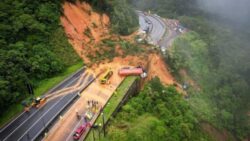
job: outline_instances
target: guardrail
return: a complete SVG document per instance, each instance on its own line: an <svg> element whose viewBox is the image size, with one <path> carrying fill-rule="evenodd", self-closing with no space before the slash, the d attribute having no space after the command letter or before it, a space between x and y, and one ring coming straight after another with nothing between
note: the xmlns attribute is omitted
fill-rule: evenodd
<svg viewBox="0 0 250 141"><path fill-rule="evenodd" d="M113 112L111 116L111 117L116 115L119 110L129 98L129 97L138 92L139 85L140 79L135 79L133 83L131 85L127 90L124 95L122 99ZM89 128L85 131L86 135L85 133L81 139L85 140L86 138L87 136L88 138L90 131L93 129ZM101 115L101 112L99 112L95 117L93 122L92 120L92 124L94 124ZM110 119L111 118L109 118L105 120L104 123L103 128L101 128L102 131L105 127L106 128L107 125ZM105 110L105 108L108 102L103 106ZM119 87L122 83L117 87L118 89ZM110 100L112 98L111 96Z"/></svg>

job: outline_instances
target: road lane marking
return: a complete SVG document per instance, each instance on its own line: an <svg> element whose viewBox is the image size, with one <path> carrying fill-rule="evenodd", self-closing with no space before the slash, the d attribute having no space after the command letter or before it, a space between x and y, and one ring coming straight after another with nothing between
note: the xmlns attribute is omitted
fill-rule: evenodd
<svg viewBox="0 0 250 141"><path fill-rule="evenodd" d="M34 127L35 124L36 126L36 123L40 121L49 111L53 108L65 97L66 97L66 95L62 97L61 96L60 100L58 100L54 105L53 103L53 107L52 105L48 110L47 112L46 110L46 112L41 115L43 116L39 116L41 117L37 119L39 120L35 120L37 121L31 125L28 129L28 130L25 131L22 136L18 138L18 140L22 139L23 136L27 134L27 131L28 133L30 129Z"/></svg>
<svg viewBox="0 0 250 141"><path fill-rule="evenodd" d="M22 112L20 115L15 118L9 123L0 130L0 134L2 132L7 128L14 122L22 115L27 112ZM71 85L73 80L74 81L76 81L74 80L80 76L82 75L79 75L79 76L75 78L70 81L69 81ZM63 84L62 82L60 85L56 86L57 87L61 87L59 86ZM65 87L62 87L64 88L68 86L69 85L65 85ZM85 68L83 71L84 74L85 70ZM71 76L74 77L74 75ZM30 114L29 118L31 116ZM26 121L25 119L24 123ZM65 82L66 82L65 80L64 84ZM57 88L53 88L55 89ZM49 92L48 94L50 94ZM70 77L70 79L71 79L71 78ZM63 88L61 88L61 89L62 89ZM52 91L53 91L53 90L52 89Z"/></svg>
<svg viewBox="0 0 250 141"><path fill-rule="evenodd" d="M94 79L92 73L91 75L87 75L89 76L87 81L86 79L82 80L83 81L82 85L85 85L84 88L88 87L88 85L92 83ZM36 140L34 139L38 136L36 133L35 137L32 138L32 140ZM18 141L21 139L22 139L22 138L25 134L20 138L19 137ZM50 123L52 119L50 119L48 123ZM65 108L67 104L63 106L65 107L63 108ZM31 129L29 129L25 132L29 132L27 131ZM71 101L66 102L68 103ZM87 78L87 77L88 76L84 77ZM92 77L91 79L89 78ZM74 92L77 93L79 92ZM74 98L73 96L72 99ZM39 120L40 120L40 119L39 118ZM46 122L46 124L47 124L47 123Z"/></svg>
<svg viewBox="0 0 250 141"><path fill-rule="evenodd" d="M20 115L15 118L9 123L0 130L0 132L1 132L7 128L8 127L21 116L25 113L27 112L22 112Z"/></svg>
<svg viewBox="0 0 250 141"><path fill-rule="evenodd" d="M5 137L3 141L5 141L8 137L9 139L9 135L10 137L16 130L20 128L20 126L22 126L25 122L26 124L27 119L28 121L32 116L33 118L33 115L39 111L40 111L41 108L38 109L38 110L33 113L33 114L29 116L30 117L25 120L25 121L21 122L23 123L21 124L16 128L6 137ZM73 83L77 78L78 80L78 77L77 77L73 79L75 80L73 81L72 81L66 85L65 84L66 87ZM63 97L59 100L60 101ZM80 74L80 76L81 76L81 75ZM53 104L53 106L54 106L54 105Z"/></svg>
<svg viewBox="0 0 250 141"><path fill-rule="evenodd" d="M29 132L31 128L35 127L34 126L34 125L43 117L39 118L37 122L32 125L33 126L31 127L27 130L26 131L18 140L18 141L22 139L23 138L25 134ZM93 79L90 80L89 79L84 87L87 87L91 82L92 84L92 81ZM63 108L67 107L65 106L68 105L70 101L69 100L66 104L66 105L63 106ZM35 139L33 139L37 137L37 133L35 136L35 137L32 138L32 140L36 140ZM87 79L82 80L85 82L86 80ZM49 121L50 123L52 119L50 119ZM73 99L74 99L74 97L70 98ZM64 97L67 96L66 94ZM88 76L84 77L87 78L87 77ZM91 76L92 76L92 75L91 74ZM60 99L60 101L61 101L61 100ZM47 112L48 112L48 111L47 110ZM43 116L44 118L44 115ZM46 122L46 124L47 124L47 123Z"/></svg>
<svg viewBox="0 0 250 141"><path fill-rule="evenodd" d="M83 118L81 117L80 121L78 122L74 128L70 133L68 137L67 136L66 141L72 140L72 136L75 131L81 124ZM71 136L71 140L70 138Z"/></svg>

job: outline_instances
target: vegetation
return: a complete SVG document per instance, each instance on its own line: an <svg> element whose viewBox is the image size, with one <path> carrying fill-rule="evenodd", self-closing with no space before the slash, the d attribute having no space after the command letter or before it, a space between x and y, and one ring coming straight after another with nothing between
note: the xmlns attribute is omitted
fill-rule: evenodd
<svg viewBox="0 0 250 141"><path fill-rule="evenodd" d="M115 57L121 55L124 57L128 55L136 55L144 50L140 44L135 42L133 43L131 43L125 40L121 39L114 40L110 39L103 39L101 43L95 47L102 48L102 50L96 50L94 54L89 54L87 57L91 59L91 62L96 63L100 62L101 61L106 59L111 60Z"/></svg>
<svg viewBox="0 0 250 141"><path fill-rule="evenodd" d="M135 141L139 140L152 141L168 140L170 141L193 140L211 140L199 130L198 121L187 103L177 91L171 86L167 87L163 86L158 78L155 78L149 82L138 95L130 99L128 103L122 107L121 113L120 111L115 118L111 120L110 126L108 128L108 136L102 140L118 140L122 138L125 141Z"/></svg>
<svg viewBox="0 0 250 141"><path fill-rule="evenodd" d="M123 35L128 35L135 31L137 29L139 22L138 24L137 16L135 13L135 11L128 5L126 0L101 0L103 1L95 0L86 0L90 3L98 10L103 12L107 12L109 15L111 19L112 26L112 30L115 34L116 33Z"/></svg>
<svg viewBox="0 0 250 141"><path fill-rule="evenodd" d="M136 79L136 77L132 76L125 78L125 79L116 90L112 96L109 100L107 104L103 109L104 117L104 123L108 123L106 122L113 117L111 117L115 111L117 107L120 103L129 89L130 87ZM99 126L99 131L97 132L101 132L100 129L103 128L103 123L103 119L102 115L99 115L99 116L95 122L95 124L100 125L102 125L100 128ZM100 133L96 133L96 130L92 129L91 130L88 135L86 139L84 140L89 141L90 141L94 140L92 135L93 133L91 132L95 132L94 134L96 135ZM104 132L102 132L100 137L102 138L104 137L102 133Z"/></svg>
<svg viewBox="0 0 250 141"><path fill-rule="evenodd" d="M229 130L239 138L245 138L249 132L248 119L247 113L249 109L249 105L247 99L249 99L248 90L249 92L249 85L248 81L245 77L245 74L240 74L239 68L244 69L248 65L240 66L247 62L240 59L243 54L242 52L238 52L238 50L232 46L242 46L236 40L227 41L231 43L225 47L235 51L216 52L222 54L214 54L215 50L214 49L224 50L222 41L225 40L225 36L215 40L221 40L216 43L220 48L215 48L211 46L196 33L195 32L191 32L176 40L173 47L168 54L168 59L175 72L177 72L181 69L187 70L189 75L202 87L202 91L197 91L191 88L189 91L191 95L190 102L194 110L201 119L208 121L220 129L225 128ZM233 56L240 60L236 61L228 57ZM227 36L233 36L230 32ZM237 62L241 60L241 63ZM184 82L187 80L181 80Z"/></svg>
<svg viewBox="0 0 250 141"><path fill-rule="evenodd" d="M196 0L142 0L138 1L134 0L129 0L135 7L146 11L150 10L157 13L162 16L169 18L175 18L180 20L182 25L193 31L182 36L175 41L173 47L167 52L166 60L171 66L173 73L178 75L180 70L186 70L187 72L197 84L199 88L189 88L189 103L192 109L199 118L200 121L207 121L219 129L226 129L241 140L246 139L250 132L249 119L250 104L249 101L250 97L249 93L250 83L249 79L250 61L249 35L247 24L240 24L240 21L230 22L232 21L226 19L220 20L224 17L219 17L201 10ZM189 82L184 77L180 80L184 83Z"/></svg>
<svg viewBox="0 0 250 141"><path fill-rule="evenodd" d="M8 110L10 106L21 101L28 96L27 85L32 85L35 89L39 85L40 81L51 77L65 70L66 68L75 64L79 61L79 58L69 44L61 26L59 25L59 21L61 6L61 1L44 0L32 1L28 1L16 0L12 1L8 0L3 0L0 4L0 16L1 20L0 27L1 31L0 36L0 43L1 47L0 52L0 109L0 118Z"/></svg>
<svg viewBox="0 0 250 141"><path fill-rule="evenodd" d="M115 33L119 33L123 35L127 35L131 33L137 29L138 25L138 23L137 16L132 8L127 4L125 0L117 0L112 2L111 20L112 24L112 28Z"/></svg>
<svg viewBox="0 0 250 141"><path fill-rule="evenodd" d="M38 82L38 86L34 89L35 95L36 96L40 96L55 86L66 78L70 76L71 74L75 72L83 66L83 64L82 62L78 62L78 63L69 67L64 71L61 73L60 73L53 77L49 78L43 80ZM2 116L0 116L0 126L2 126L6 123L12 118L25 109L24 108L21 104L22 103L16 103L9 106L8 111L4 111ZM26 100L30 98L31 94L29 97L26 97Z"/></svg>
<svg viewBox="0 0 250 141"><path fill-rule="evenodd" d="M138 53L143 51L145 49L141 48L143 47L138 45L140 44L133 43L127 42L129 41L121 40L119 43L121 47L124 52L124 56L129 55L136 55Z"/></svg>
<svg viewBox="0 0 250 141"><path fill-rule="evenodd" d="M78 63L67 68L61 73L58 74L50 78L42 80L43 81L39 81L38 86L38 87L34 89L35 94L36 96L40 96L45 93L52 88L58 84L71 75L78 70L84 66L82 65L84 65L82 61L79 61Z"/></svg>

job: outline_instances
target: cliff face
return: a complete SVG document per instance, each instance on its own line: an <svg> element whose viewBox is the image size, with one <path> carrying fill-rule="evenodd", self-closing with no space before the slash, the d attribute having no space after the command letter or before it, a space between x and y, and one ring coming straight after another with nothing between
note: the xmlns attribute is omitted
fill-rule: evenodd
<svg viewBox="0 0 250 141"><path fill-rule="evenodd" d="M77 2L73 4L74 3L65 2L63 5L64 14L60 18L62 26L64 27L67 36L70 42L78 54L85 62L89 62L89 61L85 54L88 54L87 50L92 50L95 44L98 44L105 36L109 35L109 31L108 29L110 22L109 16L105 15L107 14L94 12L92 8L89 4L85 2L81 2L77 1Z"/></svg>

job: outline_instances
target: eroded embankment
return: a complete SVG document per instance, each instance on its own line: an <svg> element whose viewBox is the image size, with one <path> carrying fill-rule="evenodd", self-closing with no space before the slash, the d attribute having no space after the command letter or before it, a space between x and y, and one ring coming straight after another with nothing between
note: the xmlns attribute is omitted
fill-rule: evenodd
<svg viewBox="0 0 250 141"><path fill-rule="evenodd" d="M125 40L129 42L133 42L134 38L137 34L135 33L131 35L126 37L122 37L117 35L112 34L109 30L110 20L106 14L102 13L98 13L93 10L89 4L82 2L77 1L77 2L73 4L66 1L63 6L64 12L63 16L61 18L61 22L64 28L69 41L72 45L78 54L83 59L86 64L91 63L92 70L99 68L100 64L105 62L109 62L107 67L114 68L118 68L117 63L120 67L125 66L143 66L148 69L148 77L145 82L152 79L153 77L158 76L163 84L170 85L177 84L175 80L170 73L167 66L162 58L157 53L153 52L141 52L135 55L128 55L124 57L119 57L123 55L123 51L119 45L119 44L115 45L114 47L118 55L111 60L108 61L104 59L102 63L95 63L90 59L89 55L96 56L96 53L102 54L102 52L107 51L105 46L101 45L103 40L107 39L111 39L116 42L120 42L121 40ZM178 85L178 89L181 93L180 85ZM140 47L145 47L144 45Z"/></svg>
<svg viewBox="0 0 250 141"><path fill-rule="evenodd" d="M69 41L72 45L80 57L81 55L82 59L84 59L85 62L89 62L89 60L86 56L86 54L90 53L91 50L94 50L94 45L97 44L104 38L106 38L109 34L108 26L110 21L108 16L105 13L101 14L93 11L93 10L90 5L85 2L81 2L77 1L73 4L74 3L65 2L63 5L64 14L61 17L61 23L64 28Z"/></svg>

